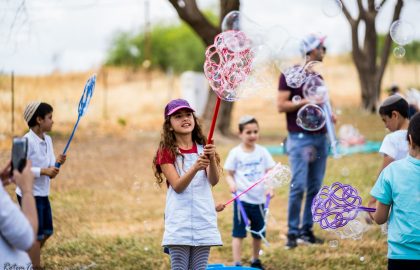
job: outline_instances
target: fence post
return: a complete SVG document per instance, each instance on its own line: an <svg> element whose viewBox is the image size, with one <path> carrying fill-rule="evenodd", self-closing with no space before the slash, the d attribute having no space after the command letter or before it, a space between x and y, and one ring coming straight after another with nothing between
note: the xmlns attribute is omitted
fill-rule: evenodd
<svg viewBox="0 0 420 270"><path fill-rule="evenodd" d="M11 134L13 138L14 132L14 111L15 107L14 90L14 71L12 71L11 74Z"/></svg>

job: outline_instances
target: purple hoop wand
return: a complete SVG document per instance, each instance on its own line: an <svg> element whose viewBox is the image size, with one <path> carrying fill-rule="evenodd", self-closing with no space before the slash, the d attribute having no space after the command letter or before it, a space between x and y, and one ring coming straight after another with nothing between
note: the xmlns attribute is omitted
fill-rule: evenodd
<svg viewBox="0 0 420 270"><path fill-rule="evenodd" d="M319 223L322 229L337 229L344 226L357 217L359 211L375 212L377 209L361 206L362 200L356 189L349 185L336 182L330 186L323 186L313 200L311 210L313 218L313 221Z"/></svg>

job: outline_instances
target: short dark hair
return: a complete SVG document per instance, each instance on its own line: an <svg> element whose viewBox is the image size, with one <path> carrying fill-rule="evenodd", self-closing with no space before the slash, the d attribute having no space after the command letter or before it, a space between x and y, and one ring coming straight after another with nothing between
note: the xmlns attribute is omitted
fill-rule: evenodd
<svg viewBox="0 0 420 270"><path fill-rule="evenodd" d="M420 146L420 113L416 113L410 120L407 132L407 140L409 140L409 135L411 135L412 141L416 146Z"/></svg>
<svg viewBox="0 0 420 270"><path fill-rule="evenodd" d="M389 97L382 103L382 104L379 109L379 114L385 116L391 117L392 116L392 112L394 111L398 112L401 116L408 119L408 115L409 107L408 102L403 98L396 95Z"/></svg>
<svg viewBox="0 0 420 270"><path fill-rule="evenodd" d="M241 133L243 132L244 128L247 124L255 123L258 127L258 123L257 120L253 117L248 118L250 119L243 119L246 121L241 121L240 119L238 126L240 134Z"/></svg>
<svg viewBox="0 0 420 270"><path fill-rule="evenodd" d="M28 121L28 125L29 127L33 127L37 125L37 117L41 117L43 120L45 116L50 113L54 111L53 110L52 106L46 103L42 102L41 102L31 119Z"/></svg>

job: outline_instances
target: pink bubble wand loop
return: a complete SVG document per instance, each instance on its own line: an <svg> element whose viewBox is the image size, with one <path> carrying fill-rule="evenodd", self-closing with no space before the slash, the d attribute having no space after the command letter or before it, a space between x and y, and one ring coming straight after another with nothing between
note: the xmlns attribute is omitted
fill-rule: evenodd
<svg viewBox="0 0 420 270"><path fill-rule="evenodd" d="M311 210L313 218L313 221L319 223L322 229L337 229L346 225L357 217L359 211L375 212L377 209L361 206L362 200L358 194L357 190L350 185L334 182L331 187L323 186L313 200Z"/></svg>
<svg viewBox="0 0 420 270"><path fill-rule="evenodd" d="M259 179L253 184L245 190L238 194L235 193L235 196L224 204L225 206L228 205L238 198L244 194L248 192L257 185L264 181L265 181L266 188L267 187L274 188L279 187L285 184L286 183L290 182L291 176L291 172L289 167L281 164L280 162L269 171L263 176Z"/></svg>
<svg viewBox="0 0 420 270"><path fill-rule="evenodd" d="M243 82L244 82L251 71L251 67L254 56L253 52L250 47L251 42L243 32L232 30L230 31L222 32L215 37L214 44L209 46L206 50L205 54L204 73L213 91L217 94L217 98L207 140L210 144L213 140L213 134L220 106L221 99L231 102L240 98L240 94L237 87Z"/></svg>

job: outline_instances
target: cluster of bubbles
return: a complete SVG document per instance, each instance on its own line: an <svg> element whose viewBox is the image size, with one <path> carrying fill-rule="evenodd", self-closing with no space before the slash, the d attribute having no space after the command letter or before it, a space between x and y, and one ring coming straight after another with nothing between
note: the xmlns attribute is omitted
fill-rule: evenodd
<svg viewBox="0 0 420 270"><path fill-rule="evenodd" d="M264 176L264 185L266 189L271 188L277 188L282 186L285 184L289 183L291 180L291 171L289 166L278 163Z"/></svg>
<svg viewBox="0 0 420 270"><path fill-rule="evenodd" d="M302 89L303 95L306 100L310 102L299 109L297 113L297 117L296 121L297 125L306 130L311 131L315 131L319 130L324 127L329 116L324 108L323 108L316 104L325 104L328 100L328 90L324 83L323 79L318 75L320 74L312 72L307 74L309 75L305 79ZM300 103L302 99L297 95L292 98L292 102L296 104ZM310 64L314 66L314 63Z"/></svg>
<svg viewBox="0 0 420 270"><path fill-rule="evenodd" d="M285 75L287 84L292 87L300 87L306 82L308 75L307 69L310 64L306 63L306 46L303 40L292 36L282 27L278 26L263 28L238 11L232 11L225 16L221 24L222 32L215 39L213 44L207 48L204 72L212 88L220 98L229 101L233 101L251 96L261 89L273 89L277 82L277 76L281 72Z"/></svg>
<svg viewBox="0 0 420 270"><path fill-rule="evenodd" d="M223 32L215 37L214 44L208 47L205 54L206 59L204 66L204 72L209 82L211 87L221 99L228 101L234 101L240 98L242 94L238 90L239 84L246 80L251 70L251 66L254 56L253 51L250 47L251 42L247 37L244 32L232 30Z"/></svg>
<svg viewBox="0 0 420 270"><path fill-rule="evenodd" d="M393 52L395 57L400 58L404 57L406 52L403 46L404 46L410 43L414 38L414 27L409 22L402 20L396 20L391 24L389 33L392 39L398 46L394 48Z"/></svg>

